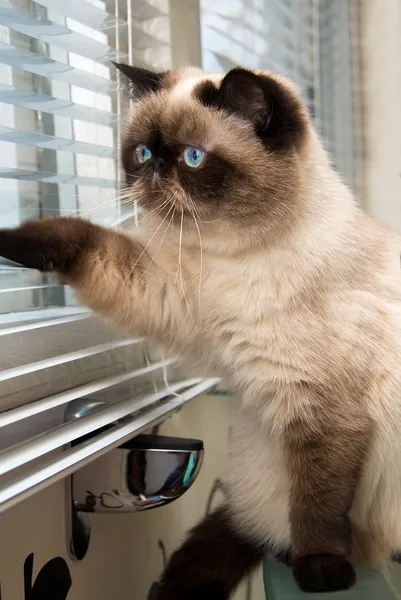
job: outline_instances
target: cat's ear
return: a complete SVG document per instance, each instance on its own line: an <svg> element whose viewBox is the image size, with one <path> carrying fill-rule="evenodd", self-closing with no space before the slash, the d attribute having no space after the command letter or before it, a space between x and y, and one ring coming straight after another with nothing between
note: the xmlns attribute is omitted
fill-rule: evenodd
<svg viewBox="0 0 401 600"><path fill-rule="evenodd" d="M240 68L230 70L223 79L220 86L218 102L219 106L241 117L252 121L255 128L268 127L269 122L272 115L273 104L270 98L265 96L264 91L259 78L251 72Z"/></svg>
<svg viewBox="0 0 401 600"><path fill-rule="evenodd" d="M220 85L217 102L219 107L239 116L252 122L254 128L260 137L288 143L295 142L298 136L307 126L308 119L305 107L295 88L290 82L279 76L267 73L258 73L240 68L235 68L227 73Z"/></svg>
<svg viewBox="0 0 401 600"><path fill-rule="evenodd" d="M148 93L158 91L162 86L164 73L158 73L150 70L121 63L112 62L120 73L120 83L122 83L124 89L127 90L131 98L137 99Z"/></svg>

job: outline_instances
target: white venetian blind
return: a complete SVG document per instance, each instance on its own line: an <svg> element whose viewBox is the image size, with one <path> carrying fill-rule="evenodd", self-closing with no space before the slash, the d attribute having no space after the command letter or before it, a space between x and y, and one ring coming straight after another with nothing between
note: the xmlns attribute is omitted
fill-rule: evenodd
<svg viewBox="0 0 401 600"><path fill-rule="evenodd" d="M360 139L360 109L357 91L358 85L355 2L351 0L219 0L200 0L201 14L203 64L207 71L225 71L240 64L248 68L265 69L282 73L298 83L316 127L321 135L337 169L351 186L358 188L358 167L361 160Z"/></svg>
<svg viewBox="0 0 401 600"><path fill-rule="evenodd" d="M117 160L121 131L128 104L120 94L111 60L125 61L162 70L171 66L168 0L0 0L0 226L14 226L26 219L54 215L79 215L103 223L123 223L135 208L125 198ZM75 303L70 290L56 284L53 278L0 259L0 511L81 466L124 440L166 417L190 399L212 388L217 380L188 379L177 381L171 369L173 362L142 339L127 338L106 325ZM96 430L96 436L78 445L70 446L71 442Z"/></svg>
<svg viewBox="0 0 401 600"><path fill-rule="evenodd" d="M316 114L315 101L315 88L317 84L316 63L315 57L318 32L317 21L319 8L317 0L222 0L217 3L212 0L201 0L201 13L203 52L203 62L206 70L217 71L225 71L240 64L248 68L272 70L283 74L297 82L312 113Z"/></svg>

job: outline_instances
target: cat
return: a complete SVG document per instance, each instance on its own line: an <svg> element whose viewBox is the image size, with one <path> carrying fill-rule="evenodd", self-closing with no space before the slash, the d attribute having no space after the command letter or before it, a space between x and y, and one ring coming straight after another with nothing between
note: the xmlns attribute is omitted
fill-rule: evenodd
<svg viewBox="0 0 401 600"><path fill-rule="evenodd" d="M274 73L235 68L224 75L208 74L194 67L160 73L119 64L133 103L122 142L122 162L130 196L140 201L144 215L139 228L129 232L108 229L81 219L56 217L0 231L0 255L41 271L55 271L63 282L73 286L78 300L126 331L156 339L169 348L224 375L243 399L233 434L229 474L225 483L228 500L198 525L171 558L159 583L156 600L228 599L244 576L257 566L266 550L289 562L300 589L309 592L337 591L354 585L356 563L383 564L401 545L401 315L400 238L364 213L332 167L295 84Z"/></svg>

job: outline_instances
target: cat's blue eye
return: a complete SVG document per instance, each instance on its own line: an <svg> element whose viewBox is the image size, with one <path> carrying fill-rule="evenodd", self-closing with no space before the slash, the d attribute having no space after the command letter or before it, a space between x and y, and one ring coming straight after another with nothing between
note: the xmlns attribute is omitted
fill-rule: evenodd
<svg viewBox="0 0 401 600"><path fill-rule="evenodd" d="M205 154L201 149L194 147L186 147L183 153L183 157L186 164L190 167L194 168L199 167L202 162L204 158Z"/></svg>
<svg viewBox="0 0 401 600"><path fill-rule="evenodd" d="M144 163L150 159L152 155L153 154L151 152L147 146L143 144L139 144L136 148L136 156L138 163Z"/></svg>

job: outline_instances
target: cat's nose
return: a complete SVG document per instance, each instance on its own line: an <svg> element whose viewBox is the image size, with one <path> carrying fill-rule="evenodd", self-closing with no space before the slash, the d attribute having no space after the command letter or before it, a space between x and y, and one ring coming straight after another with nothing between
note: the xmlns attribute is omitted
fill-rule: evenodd
<svg viewBox="0 0 401 600"><path fill-rule="evenodd" d="M156 157L154 161L154 168L155 172L159 172L160 171L166 166L166 162L164 158L160 157Z"/></svg>

